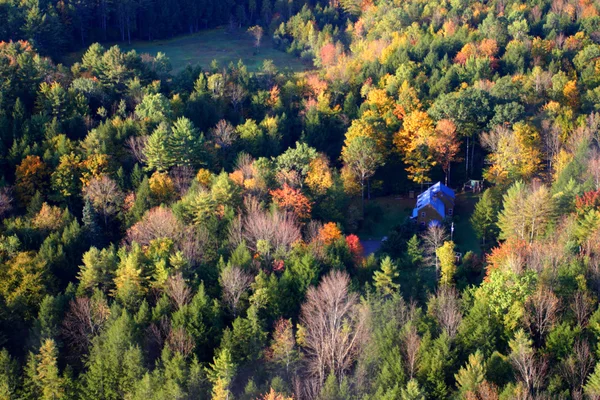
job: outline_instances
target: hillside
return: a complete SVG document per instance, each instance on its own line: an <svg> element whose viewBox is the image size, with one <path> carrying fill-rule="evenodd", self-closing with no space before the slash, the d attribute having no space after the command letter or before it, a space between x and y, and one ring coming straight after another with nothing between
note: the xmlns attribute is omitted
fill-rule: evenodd
<svg viewBox="0 0 600 400"><path fill-rule="evenodd" d="M598 399L600 393L600 5L588 0L518 1L433 0L245 1L29 1L1 0L0 7L0 400L235 399L249 400Z"/></svg>

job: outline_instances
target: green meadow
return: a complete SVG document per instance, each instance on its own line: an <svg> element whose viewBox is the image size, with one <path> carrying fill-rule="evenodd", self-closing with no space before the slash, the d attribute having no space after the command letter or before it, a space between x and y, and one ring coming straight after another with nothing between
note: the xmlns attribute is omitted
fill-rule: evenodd
<svg viewBox="0 0 600 400"><path fill-rule="evenodd" d="M243 30L232 33L224 28L202 31L195 34L177 37L172 39L152 41L135 41L130 44L126 43L116 43L104 44L105 48L117 44L123 51L136 50L139 54L147 53L155 56L159 51L164 53L170 58L174 74L189 65L198 65L207 68L214 59L221 66L225 66L231 62L236 63L241 59L250 71L257 71L262 65L264 60L271 59L279 70L290 70L294 72L301 72L311 69L312 65L303 61L296 57L283 51L274 48L271 38L264 36L258 52L254 45L254 39ZM84 51L69 54L62 61L66 64L71 64L80 60Z"/></svg>

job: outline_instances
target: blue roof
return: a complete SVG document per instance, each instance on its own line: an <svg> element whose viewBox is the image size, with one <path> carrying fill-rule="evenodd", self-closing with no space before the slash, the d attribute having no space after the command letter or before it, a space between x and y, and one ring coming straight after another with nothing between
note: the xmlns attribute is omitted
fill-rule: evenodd
<svg viewBox="0 0 600 400"><path fill-rule="evenodd" d="M434 194L440 192L453 199L455 199L455 195L453 190L449 188L445 185L440 182L439 182L430 187L425 191L418 196L419 199L422 196L429 196L433 193Z"/></svg>
<svg viewBox="0 0 600 400"><path fill-rule="evenodd" d="M449 188L440 182L438 182L419 195L418 194L417 200L417 204L413 210L412 217L414 218L418 217L419 210L424 207L428 205L432 206L439 215L443 218L446 216L444 203L435 195L440 192L454 200L455 196L454 192Z"/></svg>

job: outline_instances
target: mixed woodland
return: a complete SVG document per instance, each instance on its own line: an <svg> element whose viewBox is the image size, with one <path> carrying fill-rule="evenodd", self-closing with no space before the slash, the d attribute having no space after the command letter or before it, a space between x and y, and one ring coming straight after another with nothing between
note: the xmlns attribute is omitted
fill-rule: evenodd
<svg viewBox="0 0 600 400"><path fill-rule="evenodd" d="M600 399L600 4L592 0L0 0L0 400L319 399ZM310 71L296 74L280 70L269 60L252 73L243 64L191 66L172 74L168 57L123 51L111 41L152 40L223 25L272 37L273 46L314 63ZM399 222L376 253L365 256L358 235L385 218L375 199L417 192L441 180L459 194L477 197L472 211L423 229L409 219ZM468 178L485 181L482 193L460 194ZM460 244L461 235L475 235L479 246L467 252ZM69 67L59 61L68 51L84 51ZM452 222L464 221L473 228L451 232Z"/></svg>

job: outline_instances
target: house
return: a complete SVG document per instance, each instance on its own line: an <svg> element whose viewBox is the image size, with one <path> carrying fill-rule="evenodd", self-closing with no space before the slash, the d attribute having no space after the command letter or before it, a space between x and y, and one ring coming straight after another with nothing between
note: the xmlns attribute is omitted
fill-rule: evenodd
<svg viewBox="0 0 600 400"><path fill-rule="evenodd" d="M417 198L417 202L412 214L411 218L417 222L423 227L427 226L433 222L441 223L447 217L452 216L454 211L455 197L454 191L440 182L438 182L419 195Z"/></svg>

